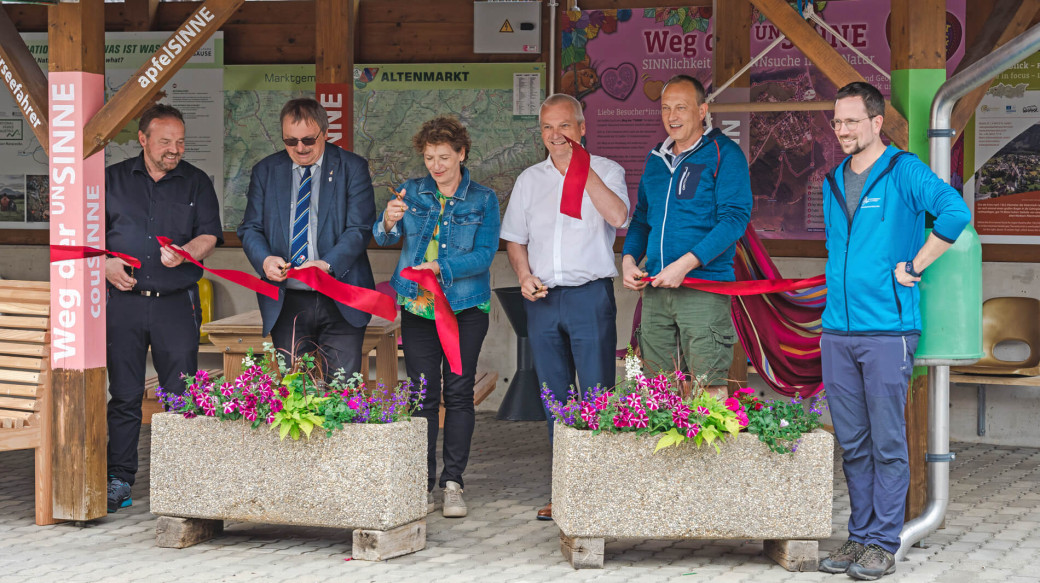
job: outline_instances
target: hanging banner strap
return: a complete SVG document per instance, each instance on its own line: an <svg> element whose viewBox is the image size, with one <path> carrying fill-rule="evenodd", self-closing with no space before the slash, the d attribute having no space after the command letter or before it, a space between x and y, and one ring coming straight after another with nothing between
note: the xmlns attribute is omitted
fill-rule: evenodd
<svg viewBox="0 0 1040 583"><path fill-rule="evenodd" d="M682 283L682 287L723 295L742 296L784 292L805 289L826 284L825 275L821 274L810 278L802 279L773 279L729 282L723 282L691 278L685 278ZM655 278L647 277L647 281L652 283Z"/></svg>
<svg viewBox="0 0 1040 583"><path fill-rule="evenodd" d="M401 277L414 282L433 293L434 301L435 324L441 345L452 372L458 375L462 374L461 356L458 323L454 313L438 281L437 275L432 270L419 270L409 267L401 270Z"/></svg>
<svg viewBox="0 0 1040 583"><path fill-rule="evenodd" d="M589 153L578 143L565 136L565 138L572 148L572 155L565 175L560 206L560 213L578 219L582 219L581 212L582 201L590 170L591 159Z"/></svg>
<svg viewBox="0 0 1040 583"><path fill-rule="evenodd" d="M81 259L99 256L110 256L119 258L135 268L141 268L141 262L136 258L129 255L104 249L85 246L50 245L51 263L55 262L76 259Z"/></svg>
<svg viewBox="0 0 1040 583"><path fill-rule="evenodd" d="M397 317L397 310L394 298L372 289L347 284L336 279L316 266L312 266L304 268L292 268L287 273L287 278L295 279L307 285L316 291L354 309L392 321Z"/></svg>
<svg viewBox="0 0 1040 583"><path fill-rule="evenodd" d="M223 279L230 281L274 300L279 298L279 287L267 282L255 276L236 270L207 268L189 253L180 248L174 246L169 238L162 236L155 237L163 248L169 248L186 260L196 265L205 271Z"/></svg>

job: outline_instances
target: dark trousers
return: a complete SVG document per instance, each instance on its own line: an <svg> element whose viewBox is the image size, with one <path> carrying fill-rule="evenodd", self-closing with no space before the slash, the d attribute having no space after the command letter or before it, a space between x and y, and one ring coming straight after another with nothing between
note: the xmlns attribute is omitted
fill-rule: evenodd
<svg viewBox="0 0 1040 583"><path fill-rule="evenodd" d="M546 297L533 302L524 301L533 360L539 383L548 387L559 402L566 403L571 385L582 388L615 386L616 332L616 308L612 279L604 278L579 286L551 288ZM546 410L550 440L553 435L554 419Z"/></svg>
<svg viewBox="0 0 1040 583"><path fill-rule="evenodd" d="M438 485L443 488L449 480L464 486L462 474L467 467L475 421L473 398L477 363L480 351L489 326L489 315L476 308L469 308L456 315L459 329L462 375L457 375L451 372L438 337L434 320L427 319L402 310L401 329L405 363L408 376L418 385L421 374L427 379L426 392L421 411L416 415L427 419L428 437L428 490L432 490L436 482L436 445L438 433L439 410L442 394L445 411L443 447L442 455L444 467Z"/></svg>
<svg viewBox="0 0 1040 583"><path fill-rule="evenodd" d="M315 358L321 363L327 379L331 378L334 372L341 368L345 370L348 378L361 370L363 344L365 328L353 326L344 320L333 299L317 292L286 289L284 302L278 318L271 331L272 341L276 349L286 357L287 364L292 363L292 355L299 356L306 353L315 353Z"/></svg>
<svg viewBox="0 0 1040 583"><path fill-rule="evenodd" d="M898 550L904 519L905 499L910 480L904 415L908 387L913 367L913 356L917 346L918 336L841 336L824 333L821 338L821 358L823 379L836 437L843 450L843 467L850 495L851 512L848 527L850 539L863 544L876 544L893 553Z"/></svg>
<svg viewBox="0 0 1040 583"><path fill-rule="evenodd" d="M141 423L141 411L144 388L147 351L151 346L153 363L158 375L159 385L164 391L180 394L186 390L181 374L194 375L196 371L201 315L196 287L188 291L155 297L145 297L133 292L109 290L107 305L107 360L110 399L107 405L108 440L107 463L109 475L133 484L138 467L138 445Z"/></svg>

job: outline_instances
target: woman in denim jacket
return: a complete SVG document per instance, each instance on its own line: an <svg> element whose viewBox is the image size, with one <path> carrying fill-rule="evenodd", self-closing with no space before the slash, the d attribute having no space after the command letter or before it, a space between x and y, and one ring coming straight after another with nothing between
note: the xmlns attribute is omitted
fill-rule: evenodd
<svg viewBox="0 0 1040 583"><path fill-rule="evenodd" d="M498 248L500 217L498 198L493 190L471 181L469 171L462 165L472 145L466 128L456 119L444 116L427 121L413 138L414 149L422 156L429 173L423 178L406 181L372 228L376 242L383 247L403 239L402 252L391 282L402 308L401 331L407 375L415 382L422 374L429 383L420 415L428 420L428 512L434 509L433 492L436 476L436 445L443 370L444 435L443 454L444 467L438 483L444 491L443 515L447 517L465 517L467 510L461 495L475 419L473 399L477 359L489 325L491 263ZM458 320L463 374L451 374L435 329L433 293L400 276L401 270L408 267L430 270L439 275L440 284Z"/></svg>

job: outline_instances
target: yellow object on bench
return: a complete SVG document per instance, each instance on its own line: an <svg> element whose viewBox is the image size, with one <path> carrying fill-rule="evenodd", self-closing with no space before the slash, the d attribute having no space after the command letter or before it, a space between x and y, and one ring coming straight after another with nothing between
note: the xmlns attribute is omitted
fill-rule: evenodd
<svg viewBox="0 0 1040 583"><path fill-rule="evenodd" d="M205 324L211 322L213 318L213 285L211 281L202 277L198 282L201 318L201 324ZM205 345L209 343L208 332L200 332L200 346Z"/></svg>
<svg viewBox="0 0 1040 583"><path fill-rule="evenodd" d="M50 287L48 282L0 281L0 451L35 449L35 520L38 525L54 524L51 453L50 354L49 316L50 310Z"/></svg>

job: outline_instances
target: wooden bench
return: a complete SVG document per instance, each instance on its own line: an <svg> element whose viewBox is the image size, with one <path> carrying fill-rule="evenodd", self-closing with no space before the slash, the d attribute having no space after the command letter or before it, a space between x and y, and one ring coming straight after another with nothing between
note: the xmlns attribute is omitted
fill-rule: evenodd
<svg viewBox="0 0 1040 583"><path fill-rule="evenodd" d="M35 522L39 525L54 524L51 449L51 380L49 359L50 351L50 282L35 282L2 280L0 284L0 451L35 449Z"/></svg>
<svg viewBox="0 0 1040 583"><path fill-rule="evenodd" d="M975 384L977 392L977 436L986 436L986 407L987 385L1040 387L1040 376L1023 376L993 375L962 373L951 369L950 383Z"/></svg>
<svg viewBox="0 0 1040 583"><path fill-rule="evenodd" d="M498 372L477 372L475 380L474 393L474 405L479 405L493 392L497 385ZM445 410L443 404L443 392L442 399L439 411L439 427L443 428L444 424Z"/></svg>

